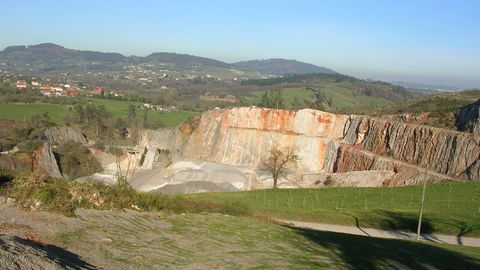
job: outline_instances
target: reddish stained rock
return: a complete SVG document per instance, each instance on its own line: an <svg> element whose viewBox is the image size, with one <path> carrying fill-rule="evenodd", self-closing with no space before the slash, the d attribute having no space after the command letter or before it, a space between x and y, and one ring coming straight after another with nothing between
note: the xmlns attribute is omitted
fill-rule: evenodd
<svg viewBox="0 0 480 270"><path fill-rule="evenodd" d="M238 166L259 167L274 142L281 147L295 147L300 158L295 167L304 171L343 172L370 170L390 170L396 173L394 177L385 181L385 185L400 185L435 179L458 178L478 179L480 174L480 136L476 136L444 129L377 119L373 117L340 115L308 109L297 111L246 107L213 110L203 113L196 124L185 132L185 127L170 135L159 135L159 138L170 138L168 143L151 143L146 139L142 139L144 145L162 145L172 152L176 159L196 160L218 162Z"/></svg>

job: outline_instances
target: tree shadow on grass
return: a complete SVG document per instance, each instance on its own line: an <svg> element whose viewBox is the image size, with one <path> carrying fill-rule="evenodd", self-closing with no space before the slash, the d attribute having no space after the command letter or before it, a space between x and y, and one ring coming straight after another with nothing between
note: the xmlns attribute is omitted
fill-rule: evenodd
<svg viewBox="0 0 480 270"><path fill-rule="evenodd" d="M417 232L418 220L418 215L388 211L374 211L373 214L373 220L370 222L378 224L380 229L396 231ZM431 234L435 232L435 228L430 219L423 217L421 227L421 234Z"/></svg>
<svg viewBox="0 0 480 270"><path fill-rule="evenodd" d="M62 268L67 269L81 270L86 269L98 269L84 260L76 254L55 245L43 244L30 240L14 236L14 240L22 244L32 247L45 254L51 260L59 264Z"/></svg>
<svg viewBox="0 0 480 270"><path fill-rule="evenodd" d="M376 224L380 229L403 232L411 232L416 233L418 224L418 216L413 214L393 212L391 211L374 211L370 220L366 220L367 223ZM465 222L453 220L445 224L452 228L456 228L458 232L456 236L458 245L463 245L462 237L478 230ZM433 221L427 217L422 217L421 234L426 240L438 241L432 234L437 232Z"/></svg>
<svg viewBox="0 0 480 270"><path fill-rule="evenodd" d="M480 269L480 260L460 253L435 246L411 241L376 238L345 234L338 233L317 231L309 229L297 228L291 228L297 233L305 237L320 247L331 250L348 267L352 269L441 269L449 270L452 269Z"/></svg>

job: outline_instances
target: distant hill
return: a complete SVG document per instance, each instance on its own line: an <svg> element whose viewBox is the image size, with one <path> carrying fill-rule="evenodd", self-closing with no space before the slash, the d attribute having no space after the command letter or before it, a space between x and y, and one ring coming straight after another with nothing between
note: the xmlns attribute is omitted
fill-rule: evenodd
<svg viewBox="0 0 480 270"><path fill-rule="evenodd" d="M338 74L335 71L322 67L311 64L306 63L295 60L290 60L278 58L273 59L259 60L244 61L236 63L234 65L241 68L252 69L264 74L274 75L281 76L287 74L304 74L313 73L334 74Z"/></svg>
<svg viewBox="0 0 480 270"><path fill-rule="evenodd" d="M416 89L428 90L437 91L461 91L462 89L458 87L446 85L436 85L420 83L409 82L401 81L394 81L393 84L402 86L407 88Z"/></svg>
<svg viewBox="0 0 480 270"><path fill-rule="evenodd" d="M58 71L63 72L79 72L117 70L126 64L139 64L143 63L156 62L172 64L181 67L195 67L199 66L208 67L213 67L223 69L239 69L249 72L254 73L258 72L263 75L276 75L317 73L326 74L339 74L332 70L314 65L293 60L280 59L256 60L235 63L231 64L209 58L185 54L159 52L153 53L145 57L133 56L128 57L118 53L103 52L83 50L75 50L51 43L44 43L42 44L23 46L11 46L6 48L0 52L0 62L5 64L13 70L20 71L33 69L37 72L46 73Z"/></svg>
<svg viewBox="0 0 480 270"><path fill-rule="evenodd" d="M171 63L182 66L190 66L195 65L210 66L224 68L230 68L231 65L220 61L208 58L195 56L186 54L170 53L166 53L163 52L159 53L153 53L145 57L141 58L141 62L148 62L155 61L165 63Z"/></svg>
<svg viewBox="0 0 480 270"><path fill-rule="evenodd" d="M85 51L69 49L65 48L65 47L50 43L43 43L43 44L24 46L13 46L5 48L4 50L0 52L0 59L8 61L14 61L18 63L29 63L27 64L38 62L50 62L62 60L77 60L107 62L118 62L125 61L127 58L121 54L117 53L106 53L94 51Z"/></svg>

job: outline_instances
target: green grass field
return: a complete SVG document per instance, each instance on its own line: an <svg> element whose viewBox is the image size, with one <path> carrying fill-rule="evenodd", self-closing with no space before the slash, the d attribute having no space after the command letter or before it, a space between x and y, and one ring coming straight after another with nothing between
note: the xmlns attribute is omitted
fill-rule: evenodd
<svg viewBox="0 0 480 270"><path fill-rule="evenodd" d="M289 89L285 89L281 90L282 96L284 100L286 106L291 106L293 101L295 97L301 102L303 102L303 100L309 100L313 99L313 92L304 88L287 88ZM251 102L255 104L256 104L260 103L262 95L266 92L264 91L256 91L251 93L251 95L246 98Z"/></svg>
<svg viewBox="0 0 480 270"><path fill-rule="evenodd" d="M52 121L56 123L62 122L65 117L69 114L68 107L62 105L41 103L37 104L24 104L18 103L13 104L10 103L6 104L0 104L0 119L12 120L17 121L28 121L33 115L38 114L42 114L47 111Z"/></svg>
<svg viewBox="0 0 480 270"><path fill-rule="evenodd" d="M376 107L385 105L391 103L385 99L371 96L361 95L356 96L352 94L348 87L347 82L341 83L332 83L328 84L321 88L325 92L327 97L332 98L333 106L335 108L341 109L342 108L365 107Z"/></svg>
<svg viewBox="0 0 480 270"><path fill-rule="evenodd" d="M196 199L207 199L220 202L229 201L238 201L245 204L255 211L256 215L277 218L349 225L355 226L358 222L359 226L387 229L394 229L412 231L416 231L417 220L420 206L421 186L405 186L407 187L383 188L344 188L260 190L244 192L222 193L212 193L189 195L189 197ZM458 235L459 234L480 236L480 183L476 182L460 183L431 184L427 186L423 228L423 232L435 232Z"/></svg>
<svg viewBox="0 0 480 270"><path fill-rule="evenodd" d="M126 118L128 115L128 107L133 104L137 109L137 118L143 118L143 111L139 110L143 103L131 101L124 101L105 99L87 99L92 104L98 105L102 105L115 117L121 117ZM159 120L167 126L170 127L176 126L185 120L190 117L199 114L195 112L184 111L164 112L159 111L149 110L147 113L148 121L153 122Z"/></svg>
<svg viewBox="0 0 480 270"><path fill-rule="evenodd" d="M52 121L58 124L62 124L66 116L70 115L69 105L63 105L44 103L28 104L14 103L16 104L9 103L7 104L0 104L0 119L19 121L28 121L32 115L48 112ZM121 117L126 118L128 115L128 107L132 104L137 107L137 118L142 119L143 117L143 111L139 110L141 103L137 102L102 99L88 99L87 102L96 105L102 105L115 117ZM172 127L177 125L191 116L197 115L199 113L185 111L163 112L159 111L149 110L147 113L148 123L154 123L159 120L168 127Z"/></svg>
<svg viewBox="0 0 480 270"><path fill-rule="evenodd" d="M320 88L324 91L327 98L331 98L333 105L332 105L334 109L342 109L358 107L367 107L369 108L383 106L392 102L390 102L382 98L362 95L357 96L353 94L345 83L329 83ZM296 96L299 102L303 102L304 100L313 101L313 96L314 92L305 88L287 88L281 90L286 106L290 108ZM261 100L261 97L266 91L256 91L249 94L252 94L246 98L254 104L259 104Z"/></svg>

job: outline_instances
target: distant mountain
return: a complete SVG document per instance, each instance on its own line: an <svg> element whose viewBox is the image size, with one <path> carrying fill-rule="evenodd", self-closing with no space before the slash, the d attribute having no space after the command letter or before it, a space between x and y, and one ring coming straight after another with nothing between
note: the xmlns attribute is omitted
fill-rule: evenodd
<svg viewBox="0 0 480 270"><path fill-rule="evenodd" d="M335 71L322 67L311 64L306 63L295 60L290 60L278 58L273 59L259 60L244 61L233 64L234 66L248 69L252 69L264 74L275 75L279 76L287 74L304 74L315 73L334 74L338 74Z"/></svg>

